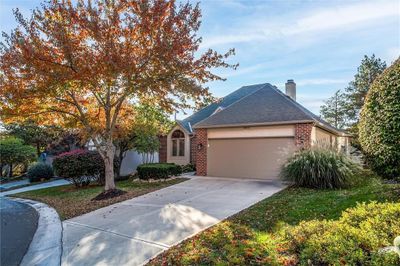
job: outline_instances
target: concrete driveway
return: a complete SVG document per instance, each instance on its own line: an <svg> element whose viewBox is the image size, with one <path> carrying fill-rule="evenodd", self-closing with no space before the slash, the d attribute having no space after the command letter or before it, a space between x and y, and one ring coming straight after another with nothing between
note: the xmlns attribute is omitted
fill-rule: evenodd
<svg viewBox="0 0 400 266"><path fill-rule="evenodd" d="M193 177L192 179L136 198L112 205L95 211L63 222L63 250L62 265L142 265L161 252L189 237L244 209L284 188L280 182L274 181L240 180L235 179L200 177Z"/></svg>

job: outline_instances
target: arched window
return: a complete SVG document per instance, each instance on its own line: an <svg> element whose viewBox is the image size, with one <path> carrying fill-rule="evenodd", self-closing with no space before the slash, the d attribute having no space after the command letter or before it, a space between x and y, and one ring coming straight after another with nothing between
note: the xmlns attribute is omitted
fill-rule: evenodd
<svg viewBox="0 0 400 266"><path fill-rule="evenodd" d="M180 130L176 130L172 133L171 137L172 143L172 156L184 156L185 154L185 137L184 133Z"/></svg>

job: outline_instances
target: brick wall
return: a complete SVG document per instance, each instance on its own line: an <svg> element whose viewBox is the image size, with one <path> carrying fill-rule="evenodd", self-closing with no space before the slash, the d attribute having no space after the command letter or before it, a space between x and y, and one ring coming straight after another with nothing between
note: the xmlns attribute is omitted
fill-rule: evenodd
<svg viewBox="0 0 400 266"><path fill-rule="evenodd" d="M196 139L196 143L195 147L196 151L196 175L201 176L206 176L207 174L207 139L208 141L207 133L207 129L196 129L195 131ZM202 144L202 148L199 150L196 146L200 144Z"/></svg>
<svg viewBox="0 0 400 266"><path fill-rule="evenodd" d="M312 123L305 123L301 124L296 124L295 129L295 145L301 148L307 148L311 146L311 133L313 125Z"/></svg>
<svg viewBox="0 0 400 266"><path fill-rule="evenodd" d="M190 138L190 163L196 165L196 154L197 150L196 135L195 135Z"/></svg>
<svg viewBox="0 0 400 266"><path fill-rule="evenodd" d="M159 162L163 162L161 163L167 162L167 136L159 136L160 145L159 150Z"/></svg>

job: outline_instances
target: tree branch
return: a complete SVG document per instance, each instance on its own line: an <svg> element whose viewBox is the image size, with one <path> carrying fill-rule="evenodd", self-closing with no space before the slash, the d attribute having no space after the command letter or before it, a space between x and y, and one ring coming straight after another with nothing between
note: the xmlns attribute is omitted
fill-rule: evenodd
<svg viewBox="0 0 400 266"><path fill-rule="evenodd" d="M67 65L60 63L45 59L37 57L33 57L36 59L40 61L41 61L57 65L67 68L72 70L73 72L78 73L73 67L72 65Z"/></svg>
<svg viewBox="0 0 400 266"><path fill-rule="evenodd" d="M47 108L48 111L44 112L40 112L42 113L51 112L56 112L66 114L76 118L76 119L80 120L80 117L77 115L73 113L67 111L54 108Z"/></svg>

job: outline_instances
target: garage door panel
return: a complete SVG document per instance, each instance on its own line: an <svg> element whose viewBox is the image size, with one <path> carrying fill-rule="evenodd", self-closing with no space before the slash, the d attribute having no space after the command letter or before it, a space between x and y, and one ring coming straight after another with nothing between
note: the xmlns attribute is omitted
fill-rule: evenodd
<svg viewBox="0 0 400 266"><path fill-rule="evenodd" d="M207 172L209 176L232 177L252 178L273 179L277 179L282 165L286 160L295 150L294 138L259 138L255 139L208 139L209 144L207 152Z"/></svg>

